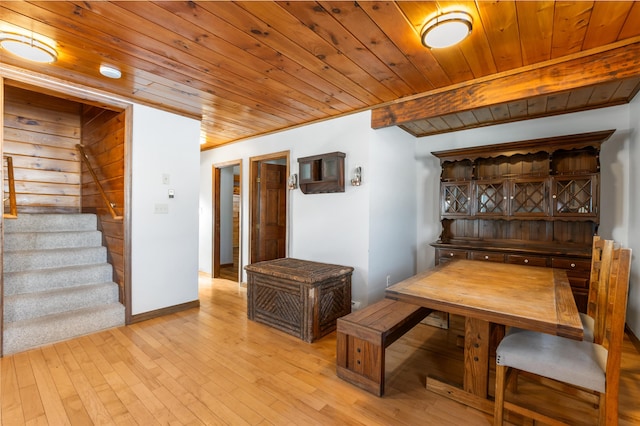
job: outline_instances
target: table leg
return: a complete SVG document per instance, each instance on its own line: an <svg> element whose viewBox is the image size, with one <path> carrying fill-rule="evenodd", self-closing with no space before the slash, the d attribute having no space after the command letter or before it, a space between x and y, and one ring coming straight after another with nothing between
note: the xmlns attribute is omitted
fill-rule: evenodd
<svg viewBox="0 0 640 426"><path fill-rule="evenodd" d="M431 376L427 377L426 389L489 414L493 414L493 401L488 398L489 357L490 337L490 322L466 317L465 322L464 374L462 388Z"/></svg>
<svg viewBox="0 0 640 426"><path fill-rule="evenodd" d="M488 394L489 358L490 334L490 323L487 321L466 317L465 322L464 373L463 389L468 392L482 398L487 398Z"/></svg>

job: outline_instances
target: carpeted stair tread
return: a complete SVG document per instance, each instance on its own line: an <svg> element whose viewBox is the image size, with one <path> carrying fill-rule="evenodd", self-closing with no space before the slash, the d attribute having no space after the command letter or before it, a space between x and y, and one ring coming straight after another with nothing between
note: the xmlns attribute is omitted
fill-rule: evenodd
<svg viewBox="0 0 640 426"><path fill-rule="evenodd" d="M105 262L85 265L79 265L45 269L9 272L4 274L4 285L5 297L18 294L55 289L80 285L111 281L113 276L113 268L111 264Z"/></svg>
<svg viewBox="0 0 640 426"><path fill-rule="evenodd" d="M93 247L69 248L45 250L29 250L8 252L4 253L4 272L10 272L24 270L54 268L58 267L80 265L106 262L106 247Z"/></svg>
<svg viewBox="0 0 640 426"><path fill-rule="evenodd" d="M68 231L46 232L11 232L5 234L4 245L5 252L30 250L63 248L80 247L89 247L100 246L102 243L102 235L100 231L94 230L92 231L82 231L74 232Z"/></svg>
<svg viewBox="0 0 640 426"><path fill-rule="evenodd" d="M20 213L17 219L4 220L5 232L48 232L71 231L89 231L97 229L97 217L93 214L26 214Z"/></svg>
<svg viewBox="0 0 640 426"><path fill-rule="evenodd" d="M73 311L20 321L5 324L4 337L4 355L23 351L29 349L106 329L124 325L124 306L118 302L111 304L85 308Z"/></svg>
<svg viewBox="0 0 640 426"><path fill-rule="evenodd" d="M114 281L94 284L77 286L40 292L15 295L5 297L4 322L14 322L83 308L118 302L118 286Z"/></svg>

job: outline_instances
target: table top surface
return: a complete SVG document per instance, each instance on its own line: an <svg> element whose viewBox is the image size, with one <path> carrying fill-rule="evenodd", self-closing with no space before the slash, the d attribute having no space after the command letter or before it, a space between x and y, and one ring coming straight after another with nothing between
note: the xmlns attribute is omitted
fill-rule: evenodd
<svg viewBox="0 0 640 426"><path fill-rule="evenodd" d="M387 297L451 313L475 318L495 323L518 327L581 340L584 334L579 315L565 270L551 268L468 260L461 259L447 262L387 288L386 293Z"/></svg>

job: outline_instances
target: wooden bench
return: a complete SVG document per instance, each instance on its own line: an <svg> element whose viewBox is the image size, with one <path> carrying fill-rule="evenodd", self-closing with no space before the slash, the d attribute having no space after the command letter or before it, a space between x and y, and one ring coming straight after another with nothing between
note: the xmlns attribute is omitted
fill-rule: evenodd
<svg viewBox="0 0 640 426"><path fill-rule="evenodd" d="M379 396L384 395L385 369L385 349L426 317L432 310L423 307L390 299L385 299L337 319L337 376L367 391Z"/></svg>

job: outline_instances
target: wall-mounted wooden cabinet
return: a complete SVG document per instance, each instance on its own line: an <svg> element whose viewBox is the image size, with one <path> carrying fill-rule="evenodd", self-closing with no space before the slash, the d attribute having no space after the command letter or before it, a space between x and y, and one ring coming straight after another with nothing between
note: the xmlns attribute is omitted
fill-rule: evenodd
<svg viewBox="0 0 640 426"><path fill-rule="evenodd" d="M537 266L552 266L566 269L580 310L586 310L592 238L597 231L600 216L599 195L599 156L601 144L613 134L614 130L437 152L432 153L440 159L442 170L441 177L440 206L442 230L439 240L432 244L436 249L436 263L458 258L515 263Z"/></svg>
<svg viewBox="0 0 640 426"><path fill-rule="evenodd" d="M298 159L299 167L299 186L303 193L308 194L322 193L345 192L344 162L345 154L341 152L334 152L325 154L301 158Z"/></svg>

